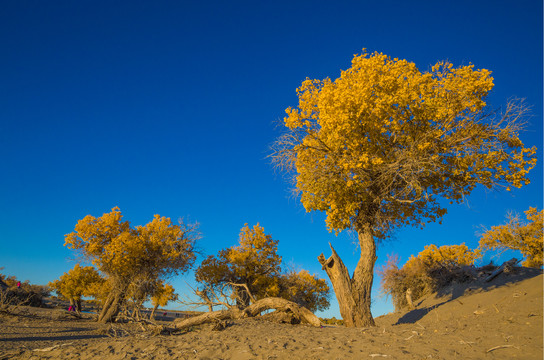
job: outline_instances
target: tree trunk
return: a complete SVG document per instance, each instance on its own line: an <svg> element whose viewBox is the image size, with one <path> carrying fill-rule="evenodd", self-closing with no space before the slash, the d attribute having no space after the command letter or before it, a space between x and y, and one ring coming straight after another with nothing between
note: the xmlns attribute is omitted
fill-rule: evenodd
<svg viewBox="0 0 544 360"><path fill-rule="evenodd" d="M79 313L81 313L82 309L82 305L81 298L78 298L76 301L76 311Z"/></svg>
<svg viewBox="0 0 544 360"><path fill-rule="evenodd" d="M236 305L238 309L244 309L248 307L250 303L250 297L248 293L247 293L245 289L238 287L236 287L233 289L236 295Z"/></svg>
<svg viewBox="0 0 544 360"><path fill-rule="evenodd" d="M150 314L149 319L152 320L155 313L159 305L155 305L153 308L152 312Z"/></svg>
<svg viewBox="0 0 544 360"><path fill-rule="evenodd" d="M415 309L415 307L413 303L412 296L412 292L411 288L408 288L405 294L409 309L411 310Z"/></svg>
<svg viewBox="0 0 544 360"><path fill-rule="evenodd" d="M119 312L121 308L121 303L123 299L123 294L120 292L112 292L108 297L98 317L98 322L104 323L111 322L115 319Z"/></svg>
<svg viewBox="0 0 544 360"><path fill-rule="evenodd" d="M348 270L330 243L332 254L327 260L322 253L318 258L322 266L331 280L344 322L345 326L350 327L359 327L376 326L370 310L371 300L371 292L373 280L373 272L376 259L376 246L369 225L365 225L358 229L358 238L361 251L360 258L352 277L350 277Z"/></svg>

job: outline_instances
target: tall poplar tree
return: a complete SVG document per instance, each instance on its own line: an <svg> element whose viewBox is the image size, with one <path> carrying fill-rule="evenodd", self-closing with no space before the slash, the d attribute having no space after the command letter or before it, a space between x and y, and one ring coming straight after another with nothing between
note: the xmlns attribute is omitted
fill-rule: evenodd
<svg viewBox="0 0 544 360"><path fill-rule="evenodd" d="M528 183L527 173L536 163L535 148L526 148L518 136L523 127L527 109L522 102L509 104L501 114L488 110L485 98L494 86L490 70L476 70L473 65L454 67L450 62L438 62L429 72L421 72L412 62L392 58L380 53L364 53L353 57L351 68L341 72L341 76L334 81L306 79L297 90L299 101L298 108L288 108L284 123L288 131L274 143L272 156L275 163L293 176L295 186L306 211L325 211L328 229L337 233L345 229L354 229L358 235L360 258L352 276L331 245L332 254L327 260L321 253L319 260L332 282L346 326L373 326L374 321L370 311L372 285L377 242L386 238L398 227L407 225L422 226L427 222L439 221L446 212L441 197L460 204L478 184L490 189L518 187Z"/></svg>

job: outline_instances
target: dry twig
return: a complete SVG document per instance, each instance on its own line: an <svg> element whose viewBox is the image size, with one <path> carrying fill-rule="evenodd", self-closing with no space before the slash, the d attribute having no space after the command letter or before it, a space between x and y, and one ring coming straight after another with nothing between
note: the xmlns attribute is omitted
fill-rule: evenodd
<svg viewBox="0 0 544 360"><path fill-rule="evenodd" d="M494 347L487 350L486 353L488 353L498 349L504 348L508 348L513 347L517 348L516 346L512 345L501 345Z"/></svg>

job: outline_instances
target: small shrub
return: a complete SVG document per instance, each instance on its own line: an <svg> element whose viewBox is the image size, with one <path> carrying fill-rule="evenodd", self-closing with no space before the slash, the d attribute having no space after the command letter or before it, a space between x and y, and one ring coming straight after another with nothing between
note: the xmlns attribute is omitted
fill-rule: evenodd
<svg viewBox="0 0 544 360"><path fill-rule="evenodd" d="M344 321L341 319L337 319L334 317L330 318L320 318L320 321L324 324L331 325L342 326L344 325Z"/></svg>

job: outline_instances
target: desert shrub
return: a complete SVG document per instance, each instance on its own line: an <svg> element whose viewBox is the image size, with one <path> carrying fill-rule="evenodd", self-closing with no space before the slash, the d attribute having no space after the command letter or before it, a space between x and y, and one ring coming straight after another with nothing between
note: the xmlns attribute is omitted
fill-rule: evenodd
<svg viewBox="0 0 544 360"><path fill-rule="evenodd" d="M330 318L320 318L320 320L323 324L332 325L342 326L344 325L344 321L341 319L337 319L334 317Z"/></svg>
<svg viewBox="0 0 544 360"><path fill-rule="evenodd" d="M406 293L409 288L412 293L412 299L416 300L427 294L435 291L453 282L463 282L472 278L472 273L468 267L472 266L475 260L481 258L481 252L477 250L471 250L464 243L460 245L443 246L439 248L435 245L429 245L416 257L412 256L401 269L398 265L399 261L398 256L389 256L385 265L378 271L381 277L381 287L384 294L391 296L395 309L399 310L407 305Z"/></svg>
<svg viewBox="0 0 544 360"><path fill-rule="evenodd" d="M50 289L46 286L30 284L29 281L21 282L14 276L6 276L0 273L0 279L6 287L5 289L1 290L3 292L1 301L6 305L24 305L36 307L39 307L43 306L43 298L50 296Z"/></svg>
<svg viewBox="0 0 544 360"><path fill-rule="evenodd" d="M95 267L106 279L108 286L100 286L95 289L102 298L104 290L110 290L103 302L103 306L98 319L101 323L113 321L133 295L139 301L152 290L155 283L186 272L191 268L196 258L195 243L200 237L198 230L198 224L186 224L180 218L179 225L174 224L170 218L154 215L153 220L144 226L131 227L130 223L124 220L119 207L114 207L110 213L106 213L97 218L89 215L78 221L73 232L65 236L65 246L76 251Z"/></svg>

